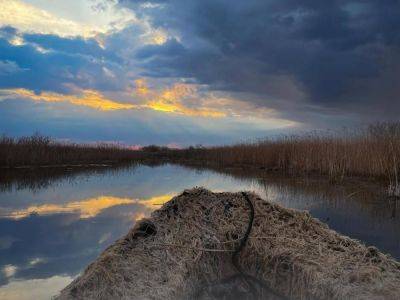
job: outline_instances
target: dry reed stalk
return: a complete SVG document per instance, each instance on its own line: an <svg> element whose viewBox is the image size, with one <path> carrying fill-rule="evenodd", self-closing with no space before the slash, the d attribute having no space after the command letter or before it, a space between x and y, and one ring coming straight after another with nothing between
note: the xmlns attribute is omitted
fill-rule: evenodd
<svg viewBox="0 0 400 300"><path fill-rule="evenodd" d="M24 137L17 139L6 137L7 136L0 137L0 167L34 166L72 164L91 163L97 163L105 161L123 162L124 161L134 161L144 157L143 152L134 151L120 145L99 143L92 145L85 144L63 143L54 141L49 138L38 135L28 137Z"/></svg>
<svg viewBox="0 0 400 300"><path fill-rule="evenodd" d="M110 247L59 295L58 299L191 299L220 299L225 296L232 300L232 294L245 296L247 287L244 282L239 281L232 285L214 284L235 273L231 260L231 251L236 248L247 227L249 220L249 208L241 193L215 193L199 188L185 191L153 213L150 219L142 220L123 238ZM314 219L307 213L284 208L261 199L256 194L246 193L255 208L255 218L249 240L239 256L239 262L245 272L263 281L273 290L289 299L397 299L400 292L400 264L374 247L369 247L335 232L319 221ZM264 293L262 299L273 299L272 294ZM199 295L198 290L207 292Z"/></svg>
<svg viewBox="0 0 400 300"><path fill-rule="evenodd" d="M206 148L190 148L173 153L178 160L182 159L207 162L224 167L229 166L250 166L272 170L279 170L287 173L306 174L314 173L326 175L333 180L341 181L348 176L357 176L381 179L386 181L392 194L400 195L400 180L399 176L400 164L400 122L395 123L381 123L370 125L367 129L347 130L340 132L311 133L299 136L285 136L271 140L267 140L229 146L222 146Z"/></svg>

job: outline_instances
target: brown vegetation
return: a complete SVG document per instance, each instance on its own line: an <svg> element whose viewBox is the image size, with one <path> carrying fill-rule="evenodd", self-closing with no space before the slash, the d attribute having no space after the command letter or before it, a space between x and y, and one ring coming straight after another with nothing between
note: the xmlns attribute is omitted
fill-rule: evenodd
<svg viewBox="0 0 400 300"><path fill-rule="evenodd" d="M255 167L270 170L282 171L286 173L305 174L323 174L334 180L342 180L348 176L369 177L386 180L389 184L389 192L393 195L400 195L399 173L400 169L400 122L396 123L379 123L362 130L346 130L339 132L310 133L303 135L283 136L276 139L268 139L253 143L246 143L229 146L222 146L207 148L189 148L184 150L176 151L175 155L178 160L192 160L212 164L223 167L232 166Z"/></svg>
<svg viewBox="0 0 400 300"><path fill-rule="evenodd" d="M344 130L340 132L329 131L321 133L313 132L301 135L282 136L277 138L261 140L257 142L237 144L232 146L200 147L191 147L181 150L151 145L138 150L133 150L114 144L102 144L90 145L55 142L48 138L36 135L17 139L6 137L0 138L0 167L12 167L24 165L46 165L112 162L136 161L151 158L161 161L171 160L178 163L193 162L216 167L226 167L237 166L279 171L288 174L316 174L327 175L331 180L340 181L349 176L357 176L366 178L383 179L388 183L389 194L400 196L400 122L395 123L380 123L372 125L365 129L353 130Z"/></svg>
<svg viewBox="0 0 400 300"><path fill-rule="evenodd" d="M68 164L95 164L107 162L120 162L136 160L142 158L142 152L132 150L118 145L112 144L99 143L94 145L56 142L47 137L38 135L34 135L29 137L13 138L4 136L0 138L0 167L33 166L55 165Z"/></svg>
<svg viewBox="0 0 400 300"><path fill-rule="evenodd" d="M60 294L57 299L241 299L255 299L250 295L257 294L259 299L397 299L400 292L400 264L374 247L369 247L337 233L307 213L285 208L262 199L251 193L213 193L204 189L198 188L185 191L165 204L148 219L140 222L124 237L111 246ZM237 257L241 272L233 262L232 256L248 232L249 238ZM237 278L234 282L227 281L228 278ZM254 220L251 213L251 205L254 209ZM248 225L252 224L251 230L247 231ZM238 272L244 276L237 277Z"/></svg>

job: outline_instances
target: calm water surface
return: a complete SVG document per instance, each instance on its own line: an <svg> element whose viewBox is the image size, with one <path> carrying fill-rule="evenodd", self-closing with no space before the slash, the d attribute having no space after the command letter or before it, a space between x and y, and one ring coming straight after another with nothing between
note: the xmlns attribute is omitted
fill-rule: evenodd
<svg viewBox="0 0 400 300"><path fill-rule="evenodd" d="M280 179L241 174L230 175L204 170L197 170L174 165L153 166L135 166L119 169L98 171L58 177L40 184L30 184L29 180L0 183L0 299L49 299L65 286L75 277L108 246L128 231L137 220L147 216L161 204L184 189L196 186L203 186L214 191L227 191L250 190L255 191L265 198L288 207L308 210L312 215L329 224L330 227L344 234L375 246L397 258L400 258L400 203L377 196L367 187L359 185L335 186L321 180Z"/></svg>

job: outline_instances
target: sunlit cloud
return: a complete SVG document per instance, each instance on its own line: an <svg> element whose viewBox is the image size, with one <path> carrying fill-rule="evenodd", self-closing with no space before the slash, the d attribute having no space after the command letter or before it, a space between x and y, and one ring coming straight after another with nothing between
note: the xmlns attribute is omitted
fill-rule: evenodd
<svg viewBox="0 0 400 300"><path fill-rule="evenodd" d="M160 206L172 199L174 195L170 194L165 194L167 195L163 195L155 196L150 198L139 200L138 203L139 203L146 206L152 209L155 209Z"/></svg>
<svg viewBox="0 0 400 300"><path fill-rule="evenodd" d="M18 36L13 36L9 41L9 43L13 45L14 46L21 46L25 44L25 42L22 37Z"/></svg>
<svg viewBox="0 0 400 300"><path fill-rule="evenodd" d="M132 204L137 203L134 199L114 197L112 196L102 196L93 198L81 201L77 201L68 203L62 205L56 204L48 204L37 206L31 206L25 209L20 210L12 212L7 216L14 219L20 219L28 216L34 213L41 215L45 215L61 213L78 213L81 218L89 218L94 217L104 210L114 206Z"/></svg>
<svg viewBox="0 0 400 300"><path fill-rule="evenodd" d="M47 299L51 296L55 295L63 288L71 282L73 278L69 276L54 276L49 278L43 279L34 279L20 280L12 281L7 284L0 287L0 299L17 300L42 299Z"/></svg>
<svg viewBox="0 0 400 300"><path fill-rule="evenodd" d="M145 44L149 44L160 45L164 44L168 39L168 34L164 31L161 29L153 29L150 27L149 26L146 33L142 35L142 40L143 40Z"/></svg>
<svg viewBox="0 0 400 300"><path fill-rule="evenodd" d="M44 92L37 94L30 90L21 88L16 89L4 89L0 90L0 100L8 99L12 98L23 99L27 99L38 102L68 102L72 104L80 106L84 106L104 111L108 111L126 109L132 109L136 107L134 104L124 103L117 102L113 100L107 98L99 92L95 90L82 90L80 95L68 95L51 92Z"/></svg>
<svg viewBox="0 0 400 300"><path fill-rule="evenodd" d="M177 83L170 87L164 88L160 90L149 88L145 79L141 78L135 81L135 88L134 95L139 98L145 103L140 106L157 111L180 114L188 116L196 116L217 118L228 117L239 120L244 124L258 124L260 128L278 128L299 126L298 122L280 118L278 111L264 106L257 106L251 102L234 98L223 93L204 91L200 93L197 86L193 84Z"/></svg>
<svg viewBox="0 0 400 300"><path fill-rule="evenodd" d="M146 81L143 79L138 79L136 80L135 81L135 85L136 89L135 91L138 96L143 97L147 96L149 92L149 90L147 86Z"/></svg>
<svg viewBox="0 0 400 300"><path fill-rule="evenodd" d="M138 97L144 101L143 107L158 111L170 113L175 113L190 116L213 117L224 117L226 113L207 107L200 107L192 108L185 105L184 102L185 98L192 97L197 97L195 86L181 83L174 84L172 87L163 89L161 91L149 89L144 79L139 79L135 81L136 88L135 89L135 96Z"/></svg>
<svg viewBox="0 0 400 300"><path fill-rule="evenodd" d="M208 92L199 94L196 85L191 84L179 83L174 84L170 87L165 87L160 89L150 88L147 84L145 79L137 79L135 82L135 88L132 95L126 94L130 92L119 93L126 99L129 95L135 103L121 102L111 99L107 97L97 90L73 88L77 94L63 94L52 92L47 92L35 93L34 91L22 88L10 89L0 89L0 100L13 99L23 99L38 102L52 102L57 103L64 102L79 106L83 106L102 111L129 110L151 110L163 113L182 115L192 117L221 118L224 117L236 118L244 122L256 122L263 126L285 127L299 125L295 122L279 118L277 111L263 107L258 107L251 103L230 97L218 95ZM110 78L115 75L108 69L104 67L103 72L107 73Z"/></svg>
<svg viewBox="0 0 400 300"><path fill-rule="evenodd" d="M135 109L147 109L167 113L172 113L190 116L213 117L221 117L226 116L224 112L218 111L207 107L191 108L184 105L183 101L185 97L196 95L194 87L186 84L176 84L169 88L164 89L160 92L150 90L143 80L136 80L136 86L135 95L141 100L141 104L122 103L108 98L98 91L88 89L79 91L79 95L70 95L51 92L43 92L36 94L34 91L22 88L12 89L0 89L0 100L11 99L26 99L38 102L66 102L80 106L84 106L103 111Z"/></svg>
<svg viewBox="0 0 400 300"><path fill-rule="evenodd" d="M136 221L135 222L144 218L149 217L150 213L155 210L159 208L165 203L172 199L174 195L170 194L165 194L167 195L161 195L148 198L144 199L137 200L136 204L137 203L140 204L148 208L147 212L140 211L133 215L133 221Z"/></svg>
<svg viewBox="0 0 400 300"><path fill-rule="evenodd" d="M32 214L44 215L48 215L62 213L77 213L82 219L91 218L96 216L103 211L114 206L125 205L138 204L150 209L149 212L156 209L161 205L170 200L174 196L170 194L160 195L148 198L141 199L110 196L102 196L86 199L79 201L74 201L63 204L53 204L35 205L22 209L10 212L2 216L14 219L19 219L24 218ZM134 215L134 219L137 220L147 216L146 212L140 211ZM39 261L35 261L37 264Z"/></svg>
<svg viewBox="0 0 400 300"><path fill-rule="evenodd" d="M17 29L21 33L51 34L66 38L78 37L89 38L94 38L100 47L105 48L107 36L124 29L132 25L139 29L136 37L132 37L133 39L137 38L138 46L149 44L160 45L168 41L169 35L163 28L153 28L148 20L138 18L133 11L122 7L115 1L110 1L94 0L90 1L82 0L76 0L72 2L47 3L44 1L31 1L27 3L21 0L0 0L0 27L5 26L11 26ZM26 44L21 36L14 36L9 41L12 45L17 46Z"/></svg>
<svg viewBox="0 0 400 300"><path fill-rule="evenodd" d="M258 105L251 102L232 97L216 92L214 93L210 93L202 99L204 105L214 107L215 109L224 111L228 115L240 121L244 125L257 125L260 129L265 128L285 128L302 126L301 124L295 121L281 117L278 110Z"/></svg>
<svg viewBox="0 0 400 300"><path fill-rule="evenodd" d="M101 33L106 33L111 30L119 30L123 28L131 22L136 21L134 13L124 9L115 9L115 5L104 6L102 10L95 11L91 5L94 3L78 1L69 5L71 11L69 17L64 17L67 5L53 3L49 4L46 8L29 4L19 0L0 0L0 26L12 26L23 32L31 32L45 34L55 34L64 37L81 36L86 38L93 37ZM85 19L73 20L74 10L82 10L74 12L76 16L88 15ZM52 7L54 11L49 11Z"/></svg>
<svg viewBox="0 0 400 300"><path fill-rule="evenodd" d="M18 268L16 266L12 265L9 264L4 266L2 271L3 271L4 276L8 278L14 276L16 273Z"/></svg>

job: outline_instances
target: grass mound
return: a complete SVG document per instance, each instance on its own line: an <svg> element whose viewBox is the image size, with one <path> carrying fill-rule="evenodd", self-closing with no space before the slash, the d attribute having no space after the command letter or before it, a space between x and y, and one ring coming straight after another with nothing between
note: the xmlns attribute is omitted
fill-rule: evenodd
<svg viewBox="0 0 400 300"><path fill-rule="evenodd" d="M347 237L340 235L306 213L285 208L268 202L251 193L246 194L254 208L254 219L249 237L245 246L238 255L238 262L246 276L234 276L238 271L232 263L232 257L248 227L251 209L242 193L213 193L200 187L185 191L165 204L149 218L141 221L123 238L110 247L59 295L58 299L222 299L253 299L256 291L257 298L268 299L397 299L400 294L400 264L390 257L383 254L373 247L368 247Z"/></svg>

